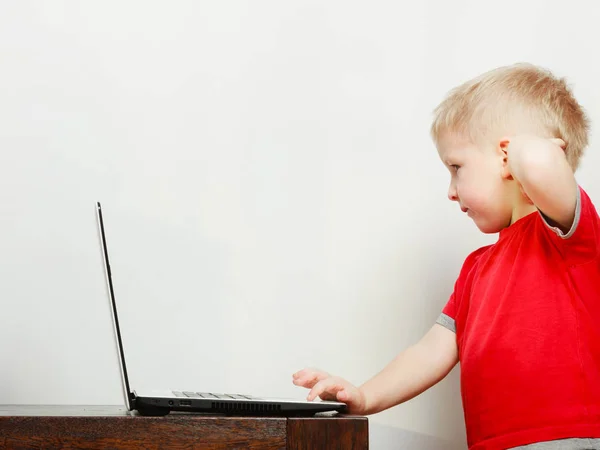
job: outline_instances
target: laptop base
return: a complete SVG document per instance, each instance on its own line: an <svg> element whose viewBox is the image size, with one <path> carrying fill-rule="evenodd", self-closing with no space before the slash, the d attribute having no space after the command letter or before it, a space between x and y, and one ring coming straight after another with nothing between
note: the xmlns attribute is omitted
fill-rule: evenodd
<svg viewBox="0 0 600 450"><path fill-rule="evenodd" d="M305 417L312 416L317 413L330 412L344 413L347 405L327 402L287 401L279 401L275 399L256 399L243 401L229 400L186 399L178 398L136 396L133 401L135 410L142 416L167 416L171 411L182 413L196 413L215 414L227 416L262 416Z"/></svg>

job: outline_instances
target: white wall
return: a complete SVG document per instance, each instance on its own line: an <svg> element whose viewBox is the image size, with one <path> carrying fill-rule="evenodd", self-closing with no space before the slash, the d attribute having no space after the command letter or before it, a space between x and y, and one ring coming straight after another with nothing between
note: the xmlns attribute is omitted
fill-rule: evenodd
<svg viewBox="0 0 600 450"><path fill-rule="evenodd" d="M0 403L119 404L122 400L93 207L97 199L103 203L131 381L134 388L181 387L299 397L306 394L291 384L291 373L307 365L320 366L360 384L430 328L446 301L465 255L496 238L482 235L446 196L448 177L427 134L432 109L452 86L493 67L520 61L542 64L569 78L596 126L600 117L600 67L597 57L599 3L550 1L327 1L284 2L272 0L215 2L102 1L0 2L0 278L2 310L0 323ZM465 446L457 370L446 380L416 400L371 418L373 442L387 448L391 429L415 449L414 431ZM596 202L600 202L600 182L593 171L600 161L595 136L578 178Z"/></svg>

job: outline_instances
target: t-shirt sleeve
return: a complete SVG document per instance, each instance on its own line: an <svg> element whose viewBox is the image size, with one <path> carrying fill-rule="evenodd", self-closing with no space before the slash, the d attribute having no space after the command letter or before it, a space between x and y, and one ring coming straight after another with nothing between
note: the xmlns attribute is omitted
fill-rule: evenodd
<svg viewBox="0 0 600 450"><path fill-rule="evenodd" d="M486 246L479 249L470 254L464 262L458 278L455 283L454 290L444 308L436 321L436 323L441 325L450 330L456 333L456 322L461 299L466 290L471 278L470 274L475 267L479 258L490 246Z"/></svg>
<svg viewBox="0 0 600 450"><path fill-rule="evenodd" d="M570 230L565 234L558 228L549 223L548 219L540 212L540 216L550 237L561 251L566 261L571 265L582 264L587 262L597 257L598 255L600 232L600 218L591 200L585 191L578 186L574 220Z"/></svg>
<svg viewBox="0 0 600 450"><path fill-rule="evenodd" d="M453 292L438 318L436 321L437 324L441 325L450 330L456 333L456 323L455 319L456 315L456 296L454 292Z"/></svg>

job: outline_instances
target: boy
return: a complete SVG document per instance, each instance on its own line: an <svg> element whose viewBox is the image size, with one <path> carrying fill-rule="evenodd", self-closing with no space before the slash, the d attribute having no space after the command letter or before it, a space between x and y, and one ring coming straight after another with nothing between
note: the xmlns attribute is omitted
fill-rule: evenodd
<svg viewBox="0 0 600 450"><path fill-rule="evenodd" d="M444 378L459 360L461 364L461 389L469 449L473 450L518 448L537 449L600 449L600 218L586 193L578 185L573 175L588 140L588 120L564 81L535 66L520 64L493 70L454 89L436 110L431 132L440 157L452 175L448 194L484 233L500 233L496 244L482 248L467 256L451 296L436 324L419 342L401 353L377 375L358 389L348 382L315 369L306 369L294 374L294 384L311 389L308 400L318 397L346 402L350 413L370 415L411 399Z"/></svg>

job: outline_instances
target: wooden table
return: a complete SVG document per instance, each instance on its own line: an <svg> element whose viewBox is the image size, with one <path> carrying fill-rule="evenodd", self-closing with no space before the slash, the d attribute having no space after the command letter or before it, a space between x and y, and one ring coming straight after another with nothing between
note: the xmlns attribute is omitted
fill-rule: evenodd
<svg viewBox="0 0 600 450"><path fill-rule="evenodd" d="M310 417L236 417L210 414L174 413L164 417L144 417L117 406L54 406L0 405L0 449L36 449L67 448L90 449L280 449L351 449L368 449L368 420L363 417L323 414Z"/></svg>

